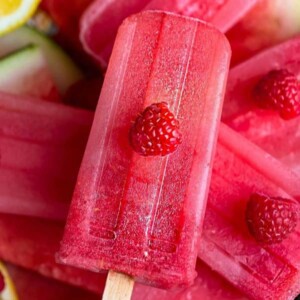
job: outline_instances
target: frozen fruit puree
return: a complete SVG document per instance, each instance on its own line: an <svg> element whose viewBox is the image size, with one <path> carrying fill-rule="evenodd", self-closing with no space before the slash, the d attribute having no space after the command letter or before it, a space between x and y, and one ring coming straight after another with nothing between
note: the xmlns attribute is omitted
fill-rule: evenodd
<svg viewBox="0 0 300 300"><path fill-rule="evenodd" d="M109 1L97 0L92 3L83 15L81 22L81 32L80 34L82 43L86 51L90 54L104 67L106 67L112 50L114 41L117 33L117 29L125 18L132 14L137 13L142 10L159 10L172 12L200 19L211 23L223 32L227 30L239 20L257 1L257 0L164 0L115 0Z"/></svg>
<svg viewBox="0 0 300 300"><path fill-rule="evenodd" d="M60 260L64 263L82 267L93 270L110 269L132 275L136 280L165 288L189 284L194 278L199 236L206 204L206 200L215 145L230 54L230 50L224 35L211 26L198 20L168 13L158 12L144 12L126 19L119 31L99 101L93 125L76 186L60 253ZM128 133L138 114L151 104L166 102L178 121L183 140L176 151L164 157L158 156L143 156L133 151L129 142Z"/></svg>
<svg viewBox="0 0 300 300"><path fill-rule="evenodd" d="M259 148L242 137L228 127L224 125L220 129L219 141L213 169L212 179L200 247L199 257L210 266L251 298L256 299L274 299L283 300L294 299L300 291L300 266L299 221L295 231L280 243L267 245L256 242L248 230L245 216L246 206L251 195L257 193L291 199L300 199L299 178L282 164Z"/></svg>
<svg viewBox="0 0 300 300"><path fill-rule="evenodd" d="M286 70L300 80L300 37L297 37L272 48L264 51L243 63L230 70L222 117L223 121L281 161L300 175L300 118L299 116L289 120L282 119L277 111L262 109L257 105L253 92L259 81L271 71L276 70ZM300 91L297 99L300 100Z"/></svg>

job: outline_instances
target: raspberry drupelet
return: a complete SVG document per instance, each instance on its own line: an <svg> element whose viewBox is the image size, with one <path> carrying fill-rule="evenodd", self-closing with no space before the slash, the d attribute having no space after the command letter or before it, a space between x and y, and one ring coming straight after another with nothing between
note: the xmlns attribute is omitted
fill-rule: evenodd
<svg viewBox="0 0 300 300"><path fill-rule="evenodd" d="M263 77L259 81L254 90L254 96L257 103L260 107L272 109L276 110L282 118L287 120L294 118L300 115L300 84L295 75L284 69L279 70L273 70L268 73Z"/></svg>
<svg viewBox="0 0 300 300"><path fill-rule="evenodd" d="M271 197L261 194L256 193L251 196L247 204L246 213L246 220L250 232L258 242L269 244L278 243L284 240L289 234L293 232L297 224L298 218L298 204L292 200L279 197Z"/></svg>
<svg viewBox="0 0 300 300"><path fill-rule="evenodd" d="M159 103L154 103L147 107L136 119L130 130L129 136L130 144L136 152L144 156L158 156L156 155L164 156L174 152L182 141L182 135L179 130L179 122L174 115L169 109L167 103L163 102Z"/></svg>

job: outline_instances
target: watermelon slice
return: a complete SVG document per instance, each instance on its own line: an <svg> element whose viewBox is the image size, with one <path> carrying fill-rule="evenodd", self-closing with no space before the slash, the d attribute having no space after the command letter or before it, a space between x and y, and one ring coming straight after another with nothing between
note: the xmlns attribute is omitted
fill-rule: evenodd
<svg viewBox="0 0 300 300"><path fill-rule="evenodd" d="M234 65L252 56L263 49L284 41L300 33L300 0L259 0L256 6L238 23L226 34L229 39L233 50L232 64Z"/></svg>
<svg viewBox="0 0 300 300"><path fill-rule="evenodd" d="M40 299L47 300L68 300L72 299L81 300L95 300L99 299L99 296L83 289L68 285L53 279L47 278L36 273L8 263L5 264L5 265L15 285L17 292L19 296L19 300L36 300Z"/></svg>
<svg viewBox="0 0 300 300"><path fill-rule="evenodd" d="M249 139L280 160L300 175L300 117L288 121L281 119L277 112L260 109L256 106L253 96L253 90L259 79L273 69L286 69L297 76L300 80L300 36L264 51L232 69L229 74L228 82L222 118L226 123Z"/></svg>
<svg viewBox="0 0 300 300"><path fill-rule="evenodd" d="M111 53L115 37L119 26L126 17L145 9L170 11L176 13L199 18L212 23L217 27L224 32L230 28L235 23L258 1L256 0L188 0L184 1L178 0L129 0L114 0L110 1L96 0L89 7L83 15L81 21L80 37L85 50L95 58L104 69L106 67Z"/></svg>
<svg viewBox="0 0 300 300"><path fill-rule="evenodd" d="M0 59L0 91L1 91L18 95L30 96L50 101L59 101L60 97L57 89L54 83L46 61L40 49L36 46L28 46L18 51L8 55Z"/></svg>
<svg viewBox="0 0 300 300"><path fill-rule="evenodd" d="M0 151L1 155L0 174L0 211L26 215L33 215L49 219L65 219L73 189L93 117L92 113L58 104L44 101L32 101L27 98L0 93Z"/></svg>
<svg viewBox="0 0 300 300"><path fill-rule="evenodd" d="M20 49L31 44L39 46L47 62L55 83L59 90L61 94L64 94L69 87L77 81L82 78L82 73L68 56L58 45L44 35L35 30L25 26L14 31L4 36L0 37L0 58L12 52Z"/></svg>

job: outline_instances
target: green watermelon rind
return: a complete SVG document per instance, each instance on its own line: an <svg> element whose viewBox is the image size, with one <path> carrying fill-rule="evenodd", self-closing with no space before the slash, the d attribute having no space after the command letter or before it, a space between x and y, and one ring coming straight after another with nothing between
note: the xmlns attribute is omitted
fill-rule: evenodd
<svg viewBox="0 0 300 300"><path fill-rule="evenodd" d="M52 98L54 89L57 90L53 80L47 63L41 50L38 46L30 45L19 50L8 54L0 59L0 91L20 95L28 95L28 91L31 96L39 97L43 99L48 99L55 102Z"/></svg>
<svg viewBox="0 0 300 300"><path fill-rule="evenodd" d="M83 76L80 70L74 63L71 59L55 42L51 40L41 33L34 29L24 26L10 33L0 37L0 57L6 56L6 55L19 49L31 45L36 45L40 47L48 64L49 69L53 76L54 81L57 87L63 95L69 87L76 82L82 78Z"/></svg>

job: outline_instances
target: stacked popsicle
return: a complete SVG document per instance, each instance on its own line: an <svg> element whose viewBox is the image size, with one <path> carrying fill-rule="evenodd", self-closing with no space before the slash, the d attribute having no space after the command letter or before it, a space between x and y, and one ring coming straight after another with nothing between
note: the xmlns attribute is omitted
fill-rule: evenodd
<svg viewBox="0 0 300 300"><path fill-rule="evenodd" d="M195 276L195 266L209 183L210 174L217 135L230 54L228 43L222 34L211 26L197 20L162 12L144 12L126 19L120 28L98 105L93 126L80 170L60 253L60 261L92 270L113 270L130 275L136 280L165 288L191 284Z"/></svg>
<svg viewBox="0 0 300 300"><path fill-rule="evenodd" d="M225 105L222 118L226 123L252 141L283 162L300 175L300 127L298 115L300 111L300 94L297 90L298 80L300 76L300 38L298 37L264 51L243 63L237 66L230 71L225 101ZM268 77L274 78L275 84L277 79L279 83L285 78L291 78L291 84L289 89L284 86L275 93L281 93L295 102L290 108L287 104L281 108L270 105L266 109L264 104L268 99L260 97L261 92L264 96L264 92L257 89ZM294 88L296 92L289 94ZM288 108L289 114L285 113ZM283 74L280 80L280 74Z"/></svg>
<svg viewBox="0 0 300 300"><path fill-rule="evenodd" d="M225 37L210 25L198 20L164 12L150 11L128 17L120 27L106 76L88 143L81 166L59 255L60 262L91 270L87 271L57 264L55 260L66 214L92 120L93 114L55 104L34 101L0 93L1 132L0 221L0 258L53 278L99 293L103 293L105 276L90 271L110 270L104 299L117 299L116 284L122 284L121 299L130 298L134 280L142 283L164 288L186 287L180 290L168 291L137 284L132 299L143 299L148 292L148 299L243 299L293 299L300 291L298 202L300 198L299 183L298 140L295 136L299 127L299 37L263 53L231 70L223 115L224 121L276 157L278 161L225 125L221 125L218 144L217 139L230 53ZM112 1L108 4L96 0L82 19L82 39L86 47L103 64L108 60L117 26L124 18L135 11L158 8L198 17L211 22L223 31L231 26L242 13L253 5L255 1L190 1L154 1L133 2ZM105 35L94 38L100 27L105 28ZM4 283L0 273L0 299ZM196 264L197 255L203 262ZM283 141L281 147L277 146L278 140ZM116 8L123 12L117 15Z"/></svg>
<svg viewBox="0 0 300 300"><path fill-rule="evenodd" d="M81 19L81 30L80 35L82 43L86 51L94 57L104 69L107 66L112 50L117 31L122 22L125 18L142 10L160 10L172 12L183 15L197 18L211 23L223 32L227 31L234 24L248 11L253 7L257 0L228 0L224 1L214 0L188 0L184 1L174 0L116 0L110 1L96 0L88 8Z"/></svg>
<svg viewBox="0 0 300 300"><path fill-rule="evenodd" d="M78 170L92 121L92 113L59 105L53 105L44 101L33 101L29 98L19 97L7 94L0 93L0 151L1 155L0 174L0 188L1 192L0 205L0 211L24 215L32 215L49 219L65 219L75 183Z"/></svg>

